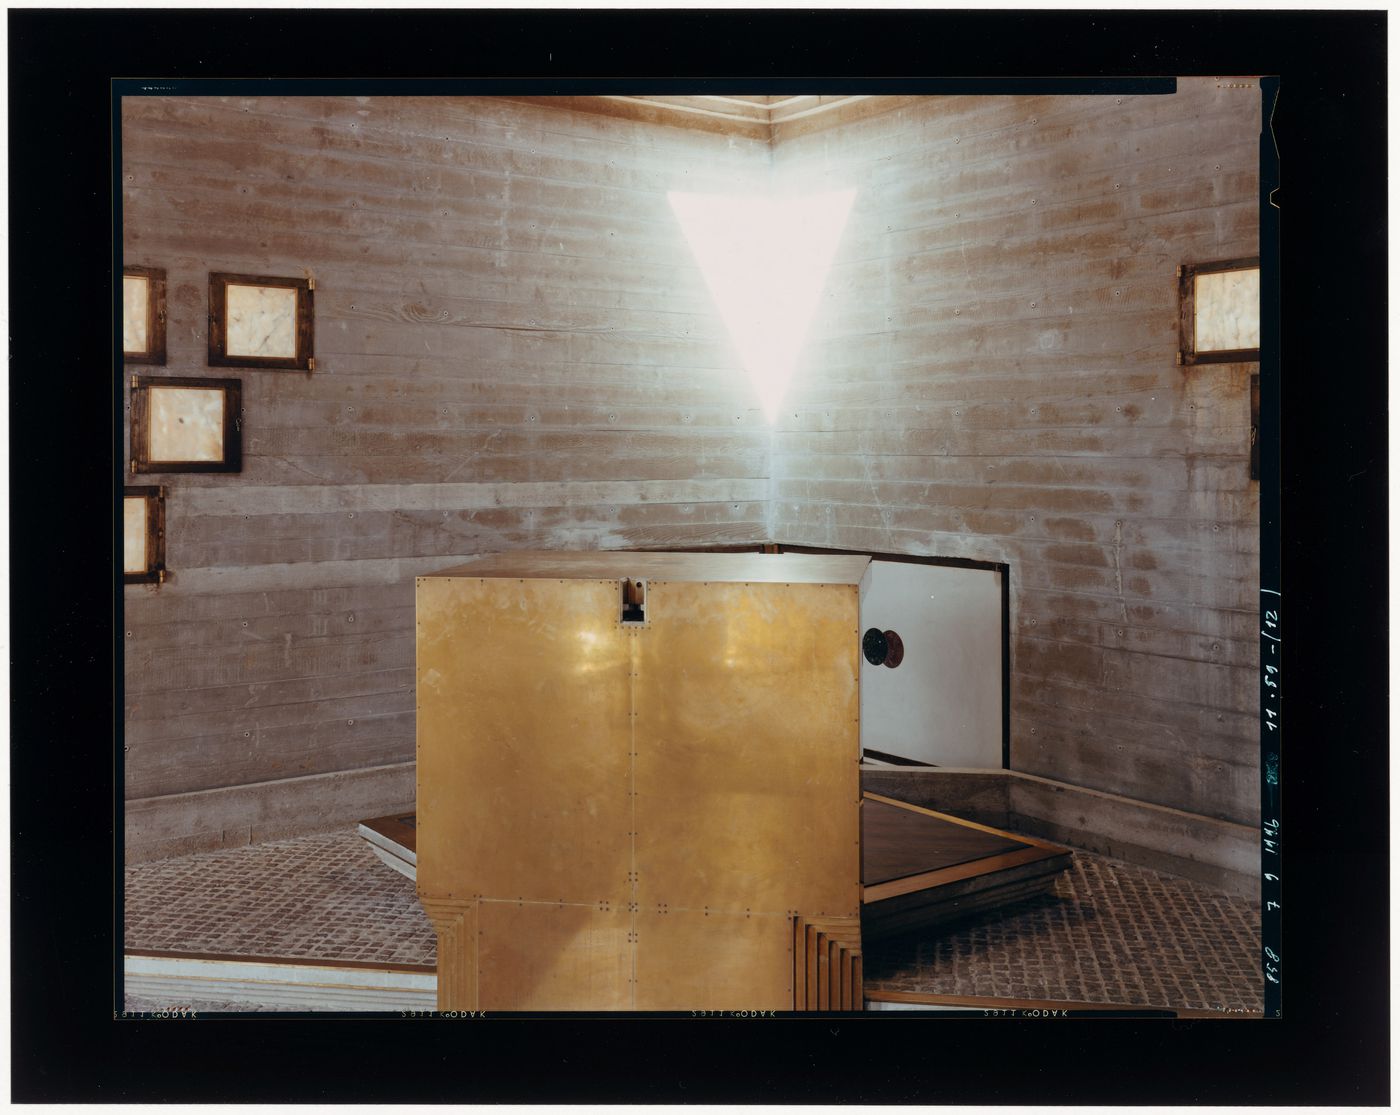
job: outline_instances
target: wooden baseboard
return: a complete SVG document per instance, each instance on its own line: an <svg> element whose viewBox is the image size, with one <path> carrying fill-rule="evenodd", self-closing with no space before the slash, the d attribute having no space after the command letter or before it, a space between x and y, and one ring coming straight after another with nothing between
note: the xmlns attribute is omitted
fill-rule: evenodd
<svg viewBox="0 0 1400 1115"><path fill-rule="evenodd" d="M408 762L203 791L130 800L125 803L125 862L129 864L354 826L363 817L414 811L416 763Z"/></svg>

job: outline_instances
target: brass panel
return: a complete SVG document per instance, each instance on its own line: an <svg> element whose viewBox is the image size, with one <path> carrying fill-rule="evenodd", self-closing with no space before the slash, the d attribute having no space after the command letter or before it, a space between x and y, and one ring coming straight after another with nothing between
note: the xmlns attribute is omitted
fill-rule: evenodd
<svg viewBox="0 0 1400 1115"><path fill-rule="evenodd" d="M480 1010L626 1010L632 1007L633 916L625 907L602 910L595 907L483 901L479 904L477 962Z"/></svg>
<svg viewBox="0 0 1400 1115"><path fill-rule="evenodd" d="M665 902L671 909L851 916L859 912L858 595L854 585L652 583L648 585L647 629L638 642L636 722L636 863L639 901L644 908Z"/></svg>
<svg viewBox="0 0 1400 1115"><path fill-rule="evenodd" d="M604 898L625 904L630 895L630 785L631 635L618 627L619 584L611 582L420 579L418 587L417 650L418 743L417 788L419 894L594 903Z"/></svg>
<svg viewBox="0 0 1400 1115"><path fill-rule="evenodd" d="M446 899L423 895L421 903L437 934L437 1004L439 1010L477 1010L476 958L477 932L477 902Z"/></svg>
<svg viewBox="0 0 1400 1115"><path fill-rule="evenodd" d="M835 1009L830 999L833 980L839 976L839 971L831 972L830 961L833 950L845 945L860 947L860 927L857 921L847 925L834 925L830 923L809 924L806 929L806 961L807 965L806 984L808 1005L815 1009Z"/></svg>
<svg viewBox="0 0 1400 1115"><path fill-rule="evenodd" d="M852 555L765 554L761 553L680 553L564 551L517 551L486 555L476 561L429 575L422 579L448 578L601 579L635 579L695 582L785 583L858 585L870 561L866 556Z"/></svg>
<svg viewBox="0 0 1400 1115"><path fill-rule="evenodd" d="M636 916L636 1010L790 1010L792 1005L792 924L786 917L682 911L662 912L643 906Z"/></svg>

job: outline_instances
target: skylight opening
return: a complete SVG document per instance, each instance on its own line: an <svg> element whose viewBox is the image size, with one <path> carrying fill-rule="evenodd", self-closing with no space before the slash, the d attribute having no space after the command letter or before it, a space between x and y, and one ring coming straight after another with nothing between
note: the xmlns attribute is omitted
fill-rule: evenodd
<svg viewBox="0 0 1400 1115"><path fill-rule="evenodd" d="M851 189L790 198L672 192L667 195L769 422L773 422L793 376L857 191Z"/></svg>

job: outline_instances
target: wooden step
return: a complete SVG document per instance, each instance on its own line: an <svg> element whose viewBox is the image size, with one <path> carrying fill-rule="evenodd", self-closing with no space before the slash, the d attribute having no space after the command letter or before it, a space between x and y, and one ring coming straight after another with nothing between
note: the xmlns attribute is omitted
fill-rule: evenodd
<svg viewBox="0 0 1400 1115"><path fill-rule="evenodd" d="M1018 835L868 792L862 798L862 928L868 938L891 936L929 928L1043 893L1052 888L1055 876L1070 866L1071 850L1039 839Z"/></svg>

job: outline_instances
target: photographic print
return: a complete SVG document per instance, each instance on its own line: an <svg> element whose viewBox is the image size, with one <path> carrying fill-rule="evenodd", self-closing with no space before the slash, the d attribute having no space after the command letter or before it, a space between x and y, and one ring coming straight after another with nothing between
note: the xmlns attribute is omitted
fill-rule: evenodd
<svg viewBox="0 0 1400 1115"><path fill-rule="evenodd" d="M13 13L12 137L66 170L12 181L16 270L11 392L14 522L39 544L13 547L16 1099L215 1101L1064 1103L1383 1099L1383 1019L1384 731L1364 722L1385 694L1382 474L1384 284L1317 284L1326 251L1382 242L1383 205L1322 205L1311 184L1323 170L1369 199L1366 130L1384 18L1303 13L531 12L285 11L177 13ZM63 488L47 481L53 370L105 360L118 375L65 410L72 444L110 443L110 461L69 452ZM61 536L83 522L110 533L109 598L62 564L95 551ZM107 330L73 329L72 274L107 276ZM1282 511L1303 477L1328 493L1324 516ZM1318 662L1350 679L1319 690Z"/></svg>

